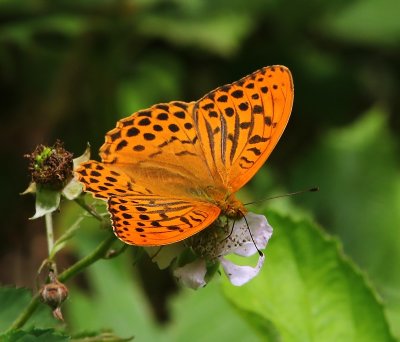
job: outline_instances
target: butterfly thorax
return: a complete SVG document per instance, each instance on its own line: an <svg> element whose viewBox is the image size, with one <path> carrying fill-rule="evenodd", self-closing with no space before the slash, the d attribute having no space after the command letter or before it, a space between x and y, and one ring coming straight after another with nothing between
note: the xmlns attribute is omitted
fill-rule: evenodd
<svg viewBox="0 0 400 342"><path fill-rule="evenodd" d="M201 197L206 198L210 202L219 207L221 211L221 215L227 216L227 217L235 219L243 217L243 215L247 213L247 211L242 202L237 199L234 192L230 192L232 190L223 186L220 187L210 186L205 189Z"/></svg>
<svg viewBox="0 0 400 342"><path fill-rule="evenodd" d="M222 212L222 214L230 218L236 219L241 218L248 212L241 201L237 200L234 194L233 194L229 196L224 200L217 203L217 204L220 208Z"/></svg>

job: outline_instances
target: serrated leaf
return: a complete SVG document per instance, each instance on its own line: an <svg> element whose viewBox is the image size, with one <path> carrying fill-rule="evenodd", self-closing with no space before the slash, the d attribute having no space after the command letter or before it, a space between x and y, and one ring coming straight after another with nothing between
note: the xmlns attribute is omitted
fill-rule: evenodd
<svg viewBox="0 0 400 342"><path fill-rule="evenodd" d="M30 218L31 220L36 219L54 211L58 209L60 202L61 195L60 191L49 189L39 185L36 185L36 200L35 205L36 211L34 216Z"/></svg>
<svg viewBox="0 0 400 342"><path fill-rule="evenodd" d="M61 342L70 341L69 336L59 333L52 329L33 329L29 331L19 330L13 331L9 333L4 335L0 335L0 340L4 342L13 342L17 341L32 342Z"/></svg>
<svg viewBox="0 0 400 342"><path fill-rule="evenodd" d="M314 225L305 221L297 222L271 212L267 217L274 229L274 234L266 251L266 263L260 275L244 286L239 288L231 286L226 279L223 288L227 297L240 310L256 314L265 320L265 326L272 324L274 332L278 332L280 341L364 341L394 341L384 314L382 305L378 301L375 294L359 271L343 256L336 240L329 237Z"/></svg>
<svg viewBox="0 0 400 342"><path fill-rule="evenodd" d="M397 290L400 286L400 224L400 182L398 145L389 128L388 115L382 109L373 108L349 126L326 132L308 155L302 156L302 162L294 172L294 177L297 181L292 185L295 189L300 184L317 183L322 191L312 196L305 196L301 199L302 203L315 212L326 227L343 240L344 249L371 277L387 304L389 318L392 328L396 335L400 335L400 298Z"/></svg>
<svg viewBox="0 0 400 342"><path fill-rule="evenodd" d="M19 315L28 304L32 298L32 294L28 289L22 288L4 287L0 287L0 332L5 331ZM34 326L40 328L47 328L52 327L57 323L51 315L51 311L46 305L40 305L40 307L38 308L24 327L24 329L28 329Z"/></svg>

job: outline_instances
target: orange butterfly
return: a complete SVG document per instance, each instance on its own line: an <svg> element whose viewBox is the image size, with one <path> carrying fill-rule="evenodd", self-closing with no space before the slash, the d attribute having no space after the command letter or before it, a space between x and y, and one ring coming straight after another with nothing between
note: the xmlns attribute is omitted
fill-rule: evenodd
<svg viewBox="0 0 400 342"><path fill-rule="evenodd" d="M108 209L111 215L115 234L125 243L144 246L158 246L174 243L187 238L206 228L221 215L233 218L241 217L246 211L242 203L235 198L235 193L248 182L268 158L286 127L292 109L294 90L290 71L285 66L269 66L261 69L231 84L220 87L195 102L173 102L155 105L148 109L139 111L119 121L116 128L107 133L100 154L103 162L91 161L83 163L76 172L79 180L84 186L85 191L91 192L94 196L108 201Z"/></svg>

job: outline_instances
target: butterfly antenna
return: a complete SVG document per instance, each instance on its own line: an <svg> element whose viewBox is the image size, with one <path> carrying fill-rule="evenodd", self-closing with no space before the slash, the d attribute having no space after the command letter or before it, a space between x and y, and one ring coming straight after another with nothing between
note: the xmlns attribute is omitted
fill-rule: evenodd
<svg viewBox="0 0 400 342"><path fill-rule="evenodd" d="M257 200L252 202L245 203L244 205L249 205L262 202L269 200L285 197L301 194L309 192L315 192L319 191L319 187L314 187L307 189L289 193L266 198L261 200Z"/></svg>
<svg viewBox="0 0 400 342"><path fill-rule="evenodd" d="M256 244L252 234L247 220L243 212L239 211L240 215L241 214L244 219L246 223L247 228L252 241L258 253L261 257L263 256L263 252L260 250L259 249Z"/></svg>

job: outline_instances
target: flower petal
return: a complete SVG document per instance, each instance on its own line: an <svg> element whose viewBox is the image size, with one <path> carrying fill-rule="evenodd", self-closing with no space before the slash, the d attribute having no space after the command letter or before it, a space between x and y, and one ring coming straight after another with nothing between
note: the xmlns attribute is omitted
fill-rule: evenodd
<svg viewBox="0 0 400 342"><path fill-rule="evenodd" d="M160 247L148 247L144 248L147 253L150 257L153 262L157 263L159 269L166 269L172 262L176 258L182 253L185 248L183 244L177 243L173 244Z"/></svg>
<svg viewBox="0 0 400 342"><path fill-rule="evenodd" d="M63 189L62 192L63 196L69 200L73 200L79 196L82 192L83 191L83 187L81 183L74 177L68 183Z"/></svg>
<svg viewBox="0 0 400 342"><path fill-rule="evenodd" d="M233 253L243 256L250 256L256 253L258 248L259 251L266 247L268 241L272 234L272 228L269 224L265 216L256 214L249 212L245 217L239 220L235 221L230 220L229 224L234 227L228 238L227 238L217 243L215 255L221 256Z"/></svg>
<svg viewBox="0 0 400 342"><path fill-rule="evenodd" d="M229 279L232 284L236 286L241 286L249 281L257 275L260 271L263 265L265 260L265 256L263 255L259 257L257 264L254 268L250 266L240 266L235 264L230 261L220 257L220 261L223 267L225 273Z"/></svg>
<svg viewBox="0 0 400 342"><path fill-rule="evenodd" d="M205 277L207 272L206 263L204 259L198 259L194 261L181 267L177 268L173 271L175 277L177 277L178 281L182 283L184 286L189 287L193 289L197 289L206 285Z"/></svg>
<svg viewBox="0 0 400 342"><path fill-rule="evenodd" d="M243 256L251 256L257 252L257 247L260 251L265 248L272 234L273 230L269 224L265 216L256 214L249 212L246 216L246 220L243 218L235 223L234 232L233 231L234 238L238 241L243 241L239 245L230 252ZM253 238L252 240L251 235Z"/></svg>

